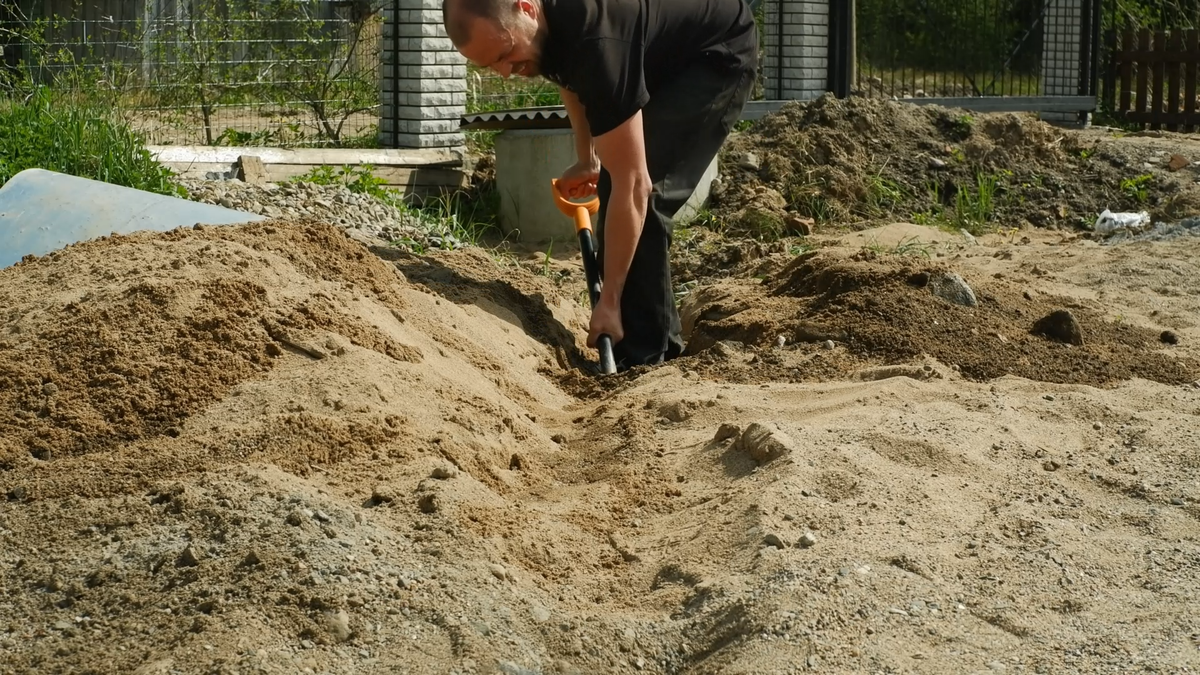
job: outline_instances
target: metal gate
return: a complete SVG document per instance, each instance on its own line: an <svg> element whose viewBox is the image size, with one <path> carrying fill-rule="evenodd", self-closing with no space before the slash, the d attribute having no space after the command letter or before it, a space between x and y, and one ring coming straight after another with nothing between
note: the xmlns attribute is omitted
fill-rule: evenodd
<svg viewBox="0 0 1200 675"><path fill-rule="evenodd" d="M1092 112L1096 105L1102 0L856 0L854 62L850 76L855 94L984 109L1072 113Z"/></svg>

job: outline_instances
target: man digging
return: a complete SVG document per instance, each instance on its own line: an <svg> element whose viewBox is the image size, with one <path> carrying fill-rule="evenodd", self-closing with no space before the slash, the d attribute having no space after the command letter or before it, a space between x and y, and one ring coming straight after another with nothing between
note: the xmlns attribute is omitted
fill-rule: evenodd
<svg viewBox="0 0 1200 675"><path fill-rule="evenodd" d="M684 346L670 275L669 249L673 230L672 217L687 200L740 116L756 78L757 32L751 8L744 0L443 0L445 29L459 52L479 67L490 68L501 75L542 76L558 85L574 132L578 162L564 171L558 184L570 199L599 194L598 253L603 284L600 300L591 315L588 343L593 348L602 333L612 336L618 371L641 365L655 365L679 356Z"/></svg>

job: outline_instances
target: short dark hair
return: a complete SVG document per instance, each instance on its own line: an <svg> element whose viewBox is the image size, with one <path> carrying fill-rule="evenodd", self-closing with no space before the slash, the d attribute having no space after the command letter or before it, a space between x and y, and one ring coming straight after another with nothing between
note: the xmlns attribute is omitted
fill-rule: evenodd
<svg viewBox="0 0 1200 675"><path fill-rule="evenodd" d="M511 6L512 0L443 0L442 8L444 24L448 36L456 46L462 46L470 40L470 26L472 19L477 18L489 19L503 25L507 25L509 17L506 12L511 12Z"/></svg>

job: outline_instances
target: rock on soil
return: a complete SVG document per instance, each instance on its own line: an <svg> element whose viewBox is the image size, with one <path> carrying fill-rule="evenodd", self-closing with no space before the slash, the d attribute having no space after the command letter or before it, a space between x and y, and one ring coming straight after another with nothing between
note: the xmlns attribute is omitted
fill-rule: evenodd
<svg viewBox="0 0 1200 675"><path fill-rule="evenodd" d="M1191 383L1198 366L1191 357L1179 359L1160 353L1160 331L1113 321L1098 310L1084 307L1059 313L1072 300L1042 293L1029 295L1025 286L1001 278L981 279L971 294L979 296L975 306L930 301L928 285L955 274L938 261L898 256L882 257L871 251L829 247L797 256L753 284L723 279L685 297L679 310L690 335L686 354L712 353L720 344L736 342L757 349L773 346L776 334L792 334L800 344L816 349L827 336L835 337L847 355L808 360L787 369L789 376L856 378L878 366L906 365L929 358L956 368L968 379L984 380L1010 375L1044 381L1104 385L1134 376L1167 383ZM934 375L920 367L912 373L919 379ZM1088 325L1088 340L1083 342L1078 323ZM1074 345L1076 349L1061 349L1061 341Z"/></svg>
<svg viewBox="0 0 1200 675"><path fill-rule="evenodd" d="M742 434L742 430L740 426L736 424L726 422L721 424L714 436L713 441L717 443L721 443L729 439L738 437Z"/></svg>
<svg viewBox="0 0 1200 675"><path fill-rule="evenodd" d="M775 424L771 423L754 422L748 426L739 439L737 446L761 464L767 463L784 457L792 453L797 446L794 440Z"/></svg>
<svg viewBox="0 0 1200 675"><path fill-rule="evenodd" d="M976 297L972 289L957 272L952 272L932 277L929 282L930 291L939 298L958 305L972 307L978 304Z"/></svg>
<svg viewBox="0 0 1200 675"><path fill-rule="evenodd" d="M1036 334L1045 336L1066 344L1080 346L1084 344L1082 332L1079 322L1070 310L1058 309L1036 321L1031 330Z"/></svg>

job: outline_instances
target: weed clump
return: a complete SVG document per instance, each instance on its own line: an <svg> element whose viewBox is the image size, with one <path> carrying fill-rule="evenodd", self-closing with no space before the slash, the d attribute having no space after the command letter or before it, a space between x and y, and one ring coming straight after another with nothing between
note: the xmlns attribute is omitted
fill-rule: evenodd
<svg viewBox="0 0 1200 675"><path fill-rule="evenodd" d="M25 99L0 100L0 186L25 169L38 168L166 195L186 196L186 191L174 179L174 173L156 161L147 149L143 138L115 115L97 103L55 96L47 88L34 88Z"/></svg>

